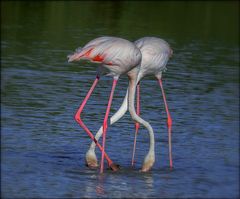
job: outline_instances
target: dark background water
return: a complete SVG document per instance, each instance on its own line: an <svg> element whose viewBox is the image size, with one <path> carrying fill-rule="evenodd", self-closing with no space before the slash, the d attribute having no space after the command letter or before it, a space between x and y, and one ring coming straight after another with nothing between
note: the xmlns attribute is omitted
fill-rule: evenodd
<svg viewBox="0 0 240 199"><path fill-rule="evenodd" d="M6 2L1 2L1 197L6 198L20 198L102 197L183 198L188 197L235 198L239 197L239 22L239 1L194 1L146 2L142 1L94 2L76 1ZM138 138L135 168L130 168L134 134L134 126L129 114L109 128L107 138L107 151L113 161L121 165L122 169L116 173L106 170L103 175L99 175L99 170L91 170L85 167L85 155L90 143L90 139L74 120L73 115L90 87L95 77L96 67L90 63L67 63L67 55L90 40L103 35L110 35L122 37L132 41L144 36L156 36L164 39L173 47L174 55L168 65L168 69L163 78L164 85L171 114L173 118L173 156L174 170L169 170L168 165L166 116L159 86L153 77L146 77L141 84L141 113L143 118L150 122L155 132L156 142L156 163L149 173L139 173L143 159L147 152L149 139L146 129L141 127ZM103 77L84 110L84 120L92 131L96 132L102 123L112 81L110 77ZM111 115L117 110L124 96L127 85L127 78L123 76L117 85ZM97 154L100 160L100 154L98 149Z"/></svg>

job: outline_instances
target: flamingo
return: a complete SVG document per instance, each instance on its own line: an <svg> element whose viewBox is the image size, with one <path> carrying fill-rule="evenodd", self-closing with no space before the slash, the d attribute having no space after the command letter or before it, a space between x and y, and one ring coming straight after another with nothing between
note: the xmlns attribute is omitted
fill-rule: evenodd
<svg viewBox="0 0 240 199"><path fill-rule="evenodd" d="M118 170L118 166L114 164L105 151L106 136L108 125L108 119L112 101L115 88L120 75L127 74L129 81L129 98L128 96L129 111L133 120L143 125L148 129L150 138L150 144L149 151L145 158L146 162L145 163L146 168L152 165L154 161L154 135L153 130L150 124L137 115L135 109L134 105L137 77L137 71L139 70L139 66L141 62L141 53L139 49L131 42L122 38L105 36L97 38L89 42L82 48L78 48L74 54L68 56L70 62L74 61L78 61L84 59L100 64L98 68L96 78L92 86L88 92L85 98L77 111L75 115L75 119L78 124L84 129L93 141L98 147L102 152L100 169L100 173L103 173L104 167L104 156L107 159L109 167L114 171ZM102 127L102 133L103 137L101 146L98 141L83 122L81 118L81 113L89 98L96 86L100 78L101 73L103 73L105 69L110 73L106 74L113 77L113 82L111 91ZM94 153L95 157L89 156L87 159L87 164L93 168L95 164L96 155Z"/></svg>
<svg viewBox="0 0 240 199"><path fill-rule="evenodd" d="M168 136L169 152L169 163L171 169L173 167L172 158L171 136L172 122L171 116L169 112L168 105L166 100L166 96L163 88L162 79L162 74L166 69L166 65L170 57L172 56L173 52L168 43L162 39L155 37L144 37L134 42L136 46L140 49L142 55L141 66L138 72L134 68L132 72L137 73L137 114L140 115L140 80L147 75L154 75L157 79L160 86L163 97L165 108L167 115ZM128 89L123 102L121 106L117 112L110 118L110 123L111 125L118 121L126 112L130 107L128 107L128 97L129 87ZM86 160L90 159L90 156L92 161L96 167L98 166L96 157L95 152L95 143L93 142L90 147L86 154ZM138 132L139 127L139 123L135 122L135 134L133 150L132 159L132 167L134 164L134 160L136 144L136 140ZM97 140L101 137L102 133L103 127L101 127L96 134L95 139Z"/></svg>

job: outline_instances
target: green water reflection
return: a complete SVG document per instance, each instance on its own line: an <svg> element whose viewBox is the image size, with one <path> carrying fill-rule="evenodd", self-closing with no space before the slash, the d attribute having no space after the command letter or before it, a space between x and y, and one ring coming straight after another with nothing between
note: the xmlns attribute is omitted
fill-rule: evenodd
<svg viewBox="0 0 240 199"><path fill-rule="evenodd" d="M71 49L77 42L82 43L100 35L112 35L121 36L131 40L147 35L155 35L181 42L186 42L197 39L204 41L209 40L216 40L225 44L237 45L239 40L238 33L239 35L239 5L238 1L198 1L194 2L184 1L171 1L167 2L147 1L116 1L99 1L95 2L79 1L75 1L69 2L65 1L57 2L53 1L39 2L32 1L28 2L21 1L17 2L1 2L1 22L2 26L1 30L2 40L14 40L24 42L26 46L31 45L33 41L46 41L50 42L52 46L61 46L67 49ZM23 49L16 46L15 51L17 53Z"/></svg>

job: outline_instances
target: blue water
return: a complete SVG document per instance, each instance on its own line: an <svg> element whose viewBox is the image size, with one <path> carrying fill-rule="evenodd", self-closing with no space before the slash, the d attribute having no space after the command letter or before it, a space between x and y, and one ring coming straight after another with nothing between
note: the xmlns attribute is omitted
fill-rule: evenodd
<svg viewBox="0 0 240 199"><path fill-rule="evenodd" d="M106 2L100 5L95 2L89 5L78 3L80 11L76 10L76 2L69 4L50 2L41 4L4 2L1 48L1 194L2 198L94 198L98 197L109 198L224 198L239 198L239 48L236 35L224 29L218 34L218 20L213 20L214 29L205 29L205 38L193 31L186 31L187 37L183 34L179 36L167 26L163 28L152 28L152 21L146 30L149 19L143 20L133 29L126 29L138 13L127 16L125 8L138 10L137 5L119 2L120 15L110 18L95 12L96 17L106 22L103 26L90 15L99 5L103 11L112 8L110 3ZM162 96L158 83L153 77L145 77L141 83L141 116L151 124L155 132L156 161L151 171L144 173L139 172L149 146L149 138L146 128L140 127L136 152L136 166L131 168L131 158L134 135L134 125L128 112L119 122L108 128L106 150L113 161L122 166L118 172L113 172L105 167L104 174L100 175L98 169L92 170L85 166L85 154L91 142L88 136L74 120L73 116L95 78L96 67L90 63L67 63L66 56L77 47L98 36L113 33L133 41L144 35L153 34L167 40L174 50L174 54L168 65L168 69L162 77L173 122L172 144L174 170L168 168L168 153L166 117ZM102 124L112 82L110 77L102 77L97 87L85 108L83 114L84 121L92 132L96 132ZM127 77L122 76L117 85L110 114L115 113L124 98L127 85ZM209 8L213 16L221 16L219 11L231 9L235 13L235 3L223 5L220 10L214 10L211 3L203 4L199 2L201 8ZM195 3L188 8L184 1L178 10L171 1L168 8L179 11L184 8L194 13ZM74 20L79 14L79 22L71 21L67 24L57 20L64 16ZM149 18L162 17L156 12L150 12ZM147 4L148 8L156 11L158 7ZM234 24L229 23L229 30L236 30ZM6 11L15 11L13 16L6 15ZM194 20L201 20L195 17L188 22L194 24ZM97 156L100 161L101 154L97 148ZM172 18L168 20L173 23L179 24ZM81 20L84 16L89 20ZM185 19L184 14L178 15ZM48 20L36 21L43 18Z"/></svg>

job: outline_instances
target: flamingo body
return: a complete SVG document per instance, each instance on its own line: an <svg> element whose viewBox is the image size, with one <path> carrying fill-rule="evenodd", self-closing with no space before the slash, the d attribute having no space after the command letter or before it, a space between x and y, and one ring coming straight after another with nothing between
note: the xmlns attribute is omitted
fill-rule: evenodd
<svg viewBox="0 0 240 199"><path fill-rule="evenodd" d="M164 71L166 70L166 65L173 52L168 43L165 41L159 38L153 37L144 37L134 42L136 46L141 50L142 56L141 64L138 76L138 82L142 78L147 75L156 75L160 74Z"/></svg>
<svg viewBox="0 0 240 199"><path fill-rule="evenodd" d="M103 68L107 69L109 72L107 75L118 77L121 75L126 73L132 69L141 62L141 53L139 49L132 43L127 40L121 38L105 36L106 37L100 37L93 40L89 42L82 48L78 48L74 54L69 56L69 62L74 61L84 60L88 60L94 63L101 63L100 70L104 70Z"/></svg>

